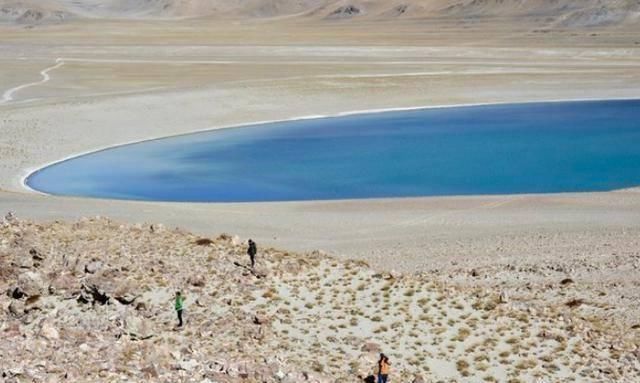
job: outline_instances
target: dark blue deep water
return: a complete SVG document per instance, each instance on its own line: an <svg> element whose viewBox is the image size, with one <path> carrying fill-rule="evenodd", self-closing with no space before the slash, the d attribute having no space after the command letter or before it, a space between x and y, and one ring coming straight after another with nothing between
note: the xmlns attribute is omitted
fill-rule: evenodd
<svg viewBox="0 0 640 383"><path fill-rule="evenodd" d="M93 153L50 166L30 176L27 181L30 187L50 194L139 200L228 202L308 200L419 196L603 191L640 185L640 100L518 104L430 109L275 123L214 131L145 142Z"/></svg>

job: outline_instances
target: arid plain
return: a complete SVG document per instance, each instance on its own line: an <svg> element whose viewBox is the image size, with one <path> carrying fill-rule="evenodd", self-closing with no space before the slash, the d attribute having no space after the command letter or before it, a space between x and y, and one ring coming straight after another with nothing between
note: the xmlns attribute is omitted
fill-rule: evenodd
<svg viewBox="0 0 640 383"><path fill-rule="evenodd" d="M626 352L637 350L639 335L634 333L640 307L638 270L640 266L640 191L634 189L597 193L451 197L348 201L227 204L160 203L98 200L40 195L24 188L22 180L31 170L66 157L115 145L184 133L268 121L375 110L467 104L640 97L640 30L638 23L584 27L540 27L530 20L479 18L412 19L401 21L375 20L282 18L242 20L202 19L172 20L74 20L60 24L0 25L0 210L35 221L72 220L100 215L131 224L146 222L182 227L205 237L225 232L257 240L259 244L301 252L320 250L338 258L365 260L376 270L424 273L445 286L498 292L535 310L577 299L581 302L571 315L608 320ZM639 370L635 367L588 377L632 379ZM457 376L448 370L434 377ZM570 286L559 283L571 279Z"/></svg>

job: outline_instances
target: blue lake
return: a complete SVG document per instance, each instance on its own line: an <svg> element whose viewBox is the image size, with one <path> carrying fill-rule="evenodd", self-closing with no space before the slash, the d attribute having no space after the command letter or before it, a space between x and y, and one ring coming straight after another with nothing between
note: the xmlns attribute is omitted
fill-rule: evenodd
<svg viewBox="0 0 640 383"><path fill-rule="evenodd" d="M390 197L603 191L640 185L640 100L497 105L415 110L274 123L179 136L124 146L89 154L49 166L31 175L26 181L30 187L50 194L137 200L223 202L313 200Z"/></svg>

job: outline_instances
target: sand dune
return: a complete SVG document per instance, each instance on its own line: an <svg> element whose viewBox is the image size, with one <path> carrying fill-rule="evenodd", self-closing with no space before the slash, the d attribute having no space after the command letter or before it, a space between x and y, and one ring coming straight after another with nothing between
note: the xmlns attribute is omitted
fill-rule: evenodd
<svg viewBox="0 0 640 383"><path fill-rule="evenodd" d="M242 0L230 2L223 0L110 0L106 1L88 0L0 0L0 21L27 24L64 21L75 18L123 19L140 18L189 18L204 17L250 19L257 18L294 17L311 20L331 21L348 19L373 21L445 18L457 18L464 21L485 20L508 22L530 22L540 26L573 27L584 27L629 24L637 24L640 16L640 3L632 0L616 0L604 2L596 0L577 1L573 0L371 0Z"/></svg>

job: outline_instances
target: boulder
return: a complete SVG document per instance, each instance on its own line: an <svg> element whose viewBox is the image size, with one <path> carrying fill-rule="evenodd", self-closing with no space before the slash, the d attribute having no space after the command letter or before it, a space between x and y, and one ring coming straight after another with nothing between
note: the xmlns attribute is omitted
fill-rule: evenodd
<svg viewBox="0 0 640 383"><path fill-rule="evenodd" d="M101 270L103 267L103 263L97 260L95 260L86 264L84 268L84 272L90 274L94 274Z"/></svg>
<svg viewBox="0 0 640 383"><path fill-rule="evenodd" d="M28 296L35 295L40 295L46 290L46 286L40 274L36 272L31 271L27 271L19 275L18 280L18 286L16 286Z"/></svg>
<svg viewBox="0 0 640 383"><path fill-rule="evenodd" d="M124 320L124 330L128 336L132 339L143 340L148 339L154 336L154 331L153 327L150 322L134 315L131 315Z"/></svg>
<svg viewBox="0 0 640 383"><path fill-rule="evenodd" d="M21 257L18 261L18 266L23 269L30 269L34 267L34 262L32 258L30 257Z"/></svg>
<svg viewBox="0 0 640 383"><path fill-rule="evenodd" d="M188 372L192 372L197 369L200 365L200 363L193 359L189 359L191 360L185 360L178 362L177 367L178 365L178 369L183 370Z"/></svg>
<svg viewBox="0 0 640 383"><path fill-rule="evenodd" d="M22 316L24 313L25 306L23 302L21 301L15 300L13 301L12 301L8 307L8 310L11 315L17 317Z"/></svg>
<svg viewBox="0 0 640 383"><path fill-rule="evenodd" d="M92 285L88 286L86 285L82 285L83 293L77 300L82 303L86 303L91 302L93 306L97 303L101 305L105 305L105 304L109 303L110 297L96 285Z"/></svg>
<svg viewBox="0 0 640 383"><path fill-rule="evenodd" d="M40 336L41 336L48 340L56 340L60 338L59 333L57 329L50 323L46 320L42 325L40 329Z"/></svg>
<svg viewBox="0 0 640 383"><path fill-rule="evenodd" d="M14 299L21 299L26 295L19 287L15 287L15 288L9 290L8 293L9 296Z"/></svg>
<svg viewBox="0 0 640 383"><path fill-rule="evenodd" d="M49 290L48 288L50 294L64 294L71 293L71 295L77 295L80 289L80 285L77 279L70 274L65 272L64 272L52 277L54 278L50 281Z"/></svg>

